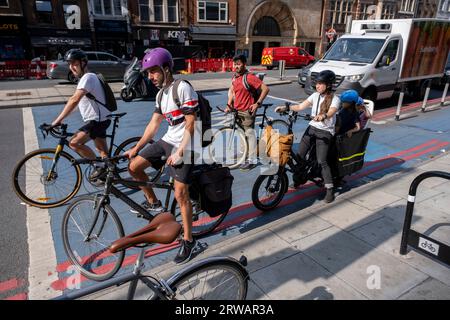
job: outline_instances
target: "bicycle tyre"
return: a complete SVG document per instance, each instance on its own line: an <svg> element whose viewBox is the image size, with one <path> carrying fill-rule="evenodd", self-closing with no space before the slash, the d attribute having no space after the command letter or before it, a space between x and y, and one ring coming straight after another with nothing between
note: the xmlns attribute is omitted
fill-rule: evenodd
<svg viewBox="0 0 450 320"><path fill-rule="evenodd" d="M96 196L85 195L80 197L70 205L64 215L62 223L62 232L64 249L70 261L86 278L96 281L103 281L112 277L120 268L124 259L125 251L121 251L114 254L109 253L107 249L112 242L124 236L124 232L123 227L118 216L111 206L107 204L103 205L103 210L104 217L100 216L93 231L98 231L97 227L102 227L100 232L111 239L99 240L100 234L96 235L94 244L105 242L102 245L103 249L99 250L94 250L94 254L86 255L82 252L80 256L81 247L74 247L70 234L73 232L68 225L70 220L76 220L74 213L81 204L86 203L92 208L91 213L94 213L96 201ZM84 232L87 233L91 225L89 220L83 224L85 225L74 223L78 230L84 226ZM109 217L115 230L110 230L106 224ZM86 243L86 235L81 233L81 242ZM98 273L94 270L101 271L108 269L106 272ZM115 231L114 235L108 234ZM80 212L86 212L85 209ZM115 261L111 262L115 257Z"/></svg>
<svg viewBox="0 0 450 320"><path fill-rule="evenodd" d="M253 186L252 191L252 201L256 208L262 211L266 211L274 209L282 200L285 194L288 189L288 179L286 173L278 173L274 175L260 175L256 180ZM266 192L270 192L266 189L272 186L272 180L275 176L280 180L280 185L275 187L277 188L272 193L276 195L273 200L269 204L265 204L261 198L259 194L260 187L261 187L266 179L271 179L267 183L265 188ZM277 183L277 181L274 182Z"/></svg>
<svg viewBox="0 0 450 320"><path fill-rule="evenodd" d="M246 160L248 152L248 144L246 139L245 134L242 130L236 129L234 134L237 135L241 145L243 145L244 150L238 152L236 149L236 154L234 148L235 143L233 143L233 150L226 151L225 160L222 155L220 159L214 152L218 146L218 142L222 141L224 139L218 139L219 136L225 136L225 144L228 145L228 137L230 137L233 129L229 127L223 127L215 132L213 135L211 144L208 146L208 150L210 158L216 163L220 164L225 167L232 169L236 169ZM227 155L232 152L233 154L233 158L237 158L237 160L232 159L232 163L230 164L227 163L228 160Z"/></svg>
<svg viewBox="0 0 450 320"><path fill-rule="evenodd" d="M272 121L272 126L273 130L277 130L278 129L280 135L285 135L289 134L289 125L286 121L278 119Z"/></svg>
<svg viewBox="0 0 450 320"><path fill-rule="evenodd" d="M130 149L135 146L141 137L134 137L126 140L121 143L114 151L113 156L117 156ZM146 172L150 182L155 182L159 179L162 174L164 170L164 166L158 170L151 167L147 168ZM118 176L122 179L128 180L133 178L129 174L127 169L128 165L124 166L122 164L118 164ZM133 186L127 183L123 183L124 186L130 189L136 190L140 190L140 187Z"/></svg>
<svg viewBox="0 0 450 320"><path fill-rule="evenodd" d="M19 198L29 205L40 208L52 208L60 206L64 204L75 196L81 187L82 179L82 172L80 166L72 164L75 159L71 155L64 151L60 151L60 157L58 160L58 165L62 159L67 160L67 168L73 168L75 174L75 178L73 184L68 182L56 183L58 176L56 172L56 178L53 178L46 186L42 180L46 175L45 168L43 166L42 160L53 160L56 149L52 148L46 148L33 151L24 156L15 167L12 174L12 183L13 189ZM31 187L28 192L25 184L23 187L20 185L23 180L21 178L21 172L23 168L25 171L23 179L30 181L32 176L29 171L34 170L40 178L35 187ZM57 197L55 201L49 202L47 201L52 198L51 189L52 185L61 197ZM32 197L31 192L41 188L43 188L41 197ZM30 162L36 157L37 163L33 164ZM66 194L60 191L65 189L68 190ZM42 173L38 172L42 167ZM47 186L47 190L44 189Z"/></svg>
<svg viewBox="0 0 450 320"><path fill-rule="evenodd" d="M198 238L206 235L210 233L216 229L222 222L225 218L228 212L222 214L215 217L210 217L205 211L196 208L196 205L193 209L193 217L192 236ZM182 218L176 199L173 199L171 206L170 212L175 216L176 221L182 224ZM195 223L199 221L199 223Z"/></svg>
<svg viewBox="0 0 450 320"><path fill-rule="evenodd" d="M215 257L202 260L186 268L179 271L169 279L166 282L175 293L175 299L180 300L184 298L191 300L203 299L204 300L245 300L247 295L248 287L248 273L242 265L234 259L219 257ZM198 288L206 289L207 288L214 284L214 278L210 276L215 274L214 270L218 271L219 270L228 271L234 278L230 278L226 280L228 287L230 284L229 280L234 280L237 289L235 295L231 296L225 296L228 290L226 288L215 286L213 291L218 293L217 297L199 292ZM207 279L203 281L203 279L199 277L202 273L206 273ZM192 297L186 297L186 292L191 292ZM201 293L201 296L194 296L195 293ZM195 281L191 282L190 279L197 277Z"/></svg>

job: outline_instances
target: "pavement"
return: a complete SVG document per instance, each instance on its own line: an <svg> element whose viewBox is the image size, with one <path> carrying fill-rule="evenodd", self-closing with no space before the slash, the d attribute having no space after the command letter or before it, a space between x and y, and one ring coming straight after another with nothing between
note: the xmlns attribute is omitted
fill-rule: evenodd
<svg viewBox="0 0 450 320"><path fill-rule="evenodd" d="M0 109L7 108L22 108L38 106L44 106L58 104L63 104L67 101L69 97L73 95L76 85L70 84L58 84L47 88L15 89L0 90ZM197 77L189 75L177 75L176 78L182 78L190 81L194 88L198 91L205 92L223 90L227 90L231 83L232 73L224 73L220 76L229 74L229 77L216 79L198 79ZM266 85L270 86L287 84L292 82L289 80L282 80L272 77L265 77L264 81ZM110 85L117 99L120 99L120 92L124 82L111 82Z"/></svg>
<svg viewBox="0 0 450 320"><path fill-rule="evenodd" d="M421 173L431 170L450 172L450 155L448 151L406 172L396 173L354 189L340 196L331 204L318 203L308 208L296 211L284 217L210 246L193 260L214 256L229 256L239 259L242 254L247 257L250 276L248 299L269 300L378 300L382 299L419 300L448 300L450 296L450 267L409 248L407 255L400 255L399 251L409 187L414 178ZM450 246L450 216L447 211L450 206L450 181L431 177L420 185L416 200L412 228ZM122 288L107 290L87 297L87 299L126 299L127 285ZM181 268L171 262L152 269L148 274L165 278ZM145 298L145 291L138 289L138 298Z"/></svg>

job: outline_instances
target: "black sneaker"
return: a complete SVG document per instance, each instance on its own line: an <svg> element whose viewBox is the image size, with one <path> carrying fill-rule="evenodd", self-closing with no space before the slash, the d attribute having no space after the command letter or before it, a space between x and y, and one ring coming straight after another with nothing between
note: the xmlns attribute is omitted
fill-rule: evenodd
<svg viewBox="0 0 450 320"><path fill-rule="evenodd" d="M326 203L330 203L334 201L335 197L334 196L334 192L333 188L327 188L326 195L324 200Z"/></svg>
<svg viewBox="0 0 450 320"><path fill-rule="evenodd" d="M254 169L256 166L257 168L257 164L251 163L247 161L245 162L244 163L244 164L239 167L240 170L247 171Z"/></svg>
<svg viewBox="0 0 450 320"><path fill-rule="evenodd" d="M89 180L91 181L95 181L98 179L104 179L107 171L106 168L95 167L95 168L91 173L89 176Z"/></svg>
<svg viewBox="0 0 450 320"><path fill-rule="evenodd" d="M159 199L158 201L154 203L149 203L146 199L145 201L141 203L141 206L147 211L152 214L156 214L160 213L164 211L164 207L163 207L161 202ZM140 213L139 212L133 209L130 209L131 212L136 214Z"/></svg>
<svg viewBox="0 0 450 320"><path fill-rule="evenodd" d="M183 239L181 243L181 245L179 251L174 259L175 264L180 264L188 262L191 258L193 252L197 244L197 240L195 239L191 242L188 241Z"/></svg>

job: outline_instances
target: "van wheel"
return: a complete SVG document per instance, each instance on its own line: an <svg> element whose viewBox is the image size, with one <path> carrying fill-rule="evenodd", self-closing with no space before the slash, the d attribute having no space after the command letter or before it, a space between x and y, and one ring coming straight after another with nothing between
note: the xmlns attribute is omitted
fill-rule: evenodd
<svg viewBox="0 0 450 320"><path fill-rule="evenodd" d="M431 80L427 79L428 80L420 81L420 82L413 90L413 98L419 101L423 100L425 96L426 90Z"/></svg>

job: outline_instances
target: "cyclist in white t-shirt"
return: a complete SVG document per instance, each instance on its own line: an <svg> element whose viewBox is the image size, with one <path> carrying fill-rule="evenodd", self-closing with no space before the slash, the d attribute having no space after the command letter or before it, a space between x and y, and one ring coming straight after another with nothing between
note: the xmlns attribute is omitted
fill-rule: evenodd
<svg viewBox="0 0 450 320"><path fill-rule="evenodd" d="M106 131L112 121L107 118L111 113L107 108L100 104L105 102L105 95L104 90L98 78L94 73L90 73L87 68L88 61L86 53L79 49L71 49L65 54L65 59L69 64L70 70L79 80L76 91L66 104L64 108L57 118L52 122L52 126L59 125L78 106L83 120L86 124L76 132L70 141L69 146L82 157L89 159L95 159L96 155L89 147L85 145L88 141L93 140L96 148L102 158L107 157L108 149L106 139ZM101 177L105 172L104 168L100 168L96 167L89 177L89 179L94 180ZM88 93L92 94L100 103L98 103L86 96Z"/></svg>
<svg viewBox="0 0 450 320"><path fill-rule="evenodd" d="M172 93L174 81L172 73L173 61L171 54L165 48L156 48L149 51L142 60L142 71L147 71L150 79L156 87L160 88L158 95L162 99L156 99L156 106L151 120L147 126L142 137L135 147L123 154L130 158L129 171L133 178L139 181L149 181L144 169L150 166L158 169L167 162L170 174L174 179L175 198L180 207L183 223L183 240L179 251L175 259L175 263L184 263L190 259L197 242L192 236L192 206L189 195L189 186L191 174L193 167L192 154L194 142L191 138L200 139L198 135L194 134L196 115L198 108L198 96L191 86L185 82L181 82L178 87L178 94L181 106L177 106L173 99ZM156 213L160 212L164 209L151 187L141 187L147 200L142 204L146 210ZM160 125L165 119L169 124L167 132L161 139L148 145L159 129Z"/></svg>
<svg viewBox="0 0 450 320"><path fill-rule="evenodd" d="M332 87L336 77L333 71L327 70L320 72L316 79L316 88L317 92L313 94L300 104L296 105L290 106L290 110L299 111L309 108L313 108L311 114L313 118L310 122L302 138L300 145L299 155L302 160L305 160L308 151L310 150L312 143L316 143L316 154L318 163L321 167L322 175L327 192L326 191L325 202L329 203L334 201L333 180L330 166L327 162L327 157L330 144L335 133L336 115L340 105L340 101L338 97L334 95ZM280 106L275 109L277 113L285 110L286 106Z"/></svg>

